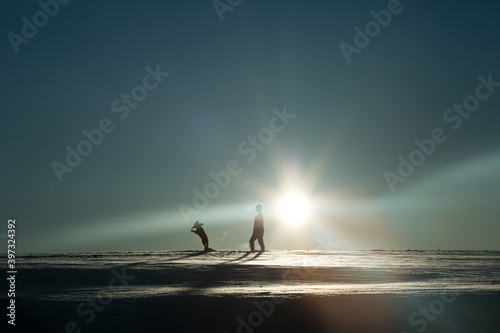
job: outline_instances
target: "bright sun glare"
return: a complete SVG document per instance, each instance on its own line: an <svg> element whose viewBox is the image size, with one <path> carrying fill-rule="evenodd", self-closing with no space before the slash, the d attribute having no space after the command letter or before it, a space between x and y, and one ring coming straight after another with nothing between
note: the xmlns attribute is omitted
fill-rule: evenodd
<svg viewBox="0 0 500 333"><path fill-rule="evenodd" d="M282 198L279 204L279 214L282 220L286 223L290 225L297 225L301 224L305 221L309 214L310 208L308 201L305 197L297 193L292 193L287 195Z"/></svg>

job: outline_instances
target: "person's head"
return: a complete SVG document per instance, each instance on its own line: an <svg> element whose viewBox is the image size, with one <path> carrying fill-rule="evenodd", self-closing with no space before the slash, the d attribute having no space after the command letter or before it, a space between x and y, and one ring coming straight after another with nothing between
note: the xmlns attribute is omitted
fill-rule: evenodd
<svg viewBox="0 0 500 333"><path fill-rule="evenodd" d="M261 213L263 209L263 206L260 204L257 204L255 209L257 209L255 210L259 213Z"/></svg>

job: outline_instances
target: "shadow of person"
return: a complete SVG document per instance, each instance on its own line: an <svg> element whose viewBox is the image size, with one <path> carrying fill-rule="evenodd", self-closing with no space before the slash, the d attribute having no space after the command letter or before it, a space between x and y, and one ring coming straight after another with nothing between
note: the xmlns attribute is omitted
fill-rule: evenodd
<svg viewBox="0 0 500 333"><path fill-rule="evenodd" d="M237 258L233 259L227 262L232 262L240 260L248 256L248 254L249 256L251 252L250 251L246 251L243 255Z"/></svg>
<svg viewBox="0 0 500 333"><path fill-rule="evenodd" d="M255 256L241 260L241 262L251 261L256 259L260 256L262 255L263 251L258 251L260 252L257 252Z"/></svg>
<svg viewBox="0 0 500 333"><path fill-rule="evenodd" d="M257 252L257 253L255 256L248 258L247 257L254 252L248 251L241 256L237 258L227 261L227 263L230 263L238 261L242 262L249 261L253 260L260 256L262 253L262 251Z"/></svg>
<svg viewBox="0 0 500 333"><path fill-rule="evenodd" d="M174 261L184 259L191 257L193 257L205 254L205 252L201 252L195 251L197 252L191 253L186 255L171 259L165 260L166 261Z"/></svg>

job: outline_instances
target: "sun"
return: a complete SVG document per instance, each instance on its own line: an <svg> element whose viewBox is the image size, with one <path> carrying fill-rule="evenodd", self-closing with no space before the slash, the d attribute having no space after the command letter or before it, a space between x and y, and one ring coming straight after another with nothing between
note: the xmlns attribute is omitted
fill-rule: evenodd
<svg viewBox="0 0 500 333"><path fill-rule="evenodd" d="M291 193L286 195L280 200L278 208L280 218L287 224L292 226L299 225L305 222L310 212L310 206L308 200L302 195L298 193Z"/></svg>

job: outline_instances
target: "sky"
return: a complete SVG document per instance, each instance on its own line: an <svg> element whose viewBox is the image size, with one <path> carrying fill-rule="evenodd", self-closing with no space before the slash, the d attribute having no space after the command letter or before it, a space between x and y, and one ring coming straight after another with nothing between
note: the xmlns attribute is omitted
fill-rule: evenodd
<svg viewBox="0 0 500 333"><path fill-rule="evenodd" d="M2 29L0 92L2 108L0 205L2 214L1 252L7 252L7 220L16 218L16 251L28 253L51 252L143 251L203 249L200 239L189 230L196 220L202 222L213 249L248 249L257 202L264 206L265 240L267 249L462 249L499 250L500 134L498 130L500 98L500 4L496 1L300 1L296 0L146 1L8 1L0 12ZM295 192L303 202L282 208L280 199ZM293 225L288 219L303 213L303 218ZM308 207L307 213L296 210L301 204Z"/></svg>

